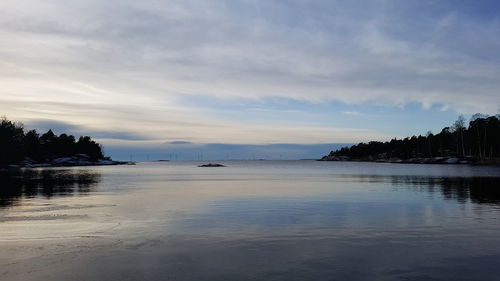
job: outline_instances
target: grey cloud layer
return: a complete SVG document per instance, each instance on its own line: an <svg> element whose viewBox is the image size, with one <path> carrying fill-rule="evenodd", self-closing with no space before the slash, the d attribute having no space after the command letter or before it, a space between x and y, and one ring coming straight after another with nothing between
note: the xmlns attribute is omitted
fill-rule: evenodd
<svg viewBox="0 0 500 281"><path fill-rule="evenodd" d="M86 118L92 121L96 131L112 126L121 131L128 129L144 130L143 135L167 136L189 126L181 137L191 140L199 138L203 127L214 128L214 132L227 134L239 127L227 121L209 120L202 114L176 104L176 96L182 95L227 97L248 99L287 98L317 102L333 100L349 103L370 103L396 105L417 102L425 106L440 104L463 113L482 112L495 114L500 104L500 57L496 52L500 47L500 21L495 14L478 11L471 13L469 7L461 8L450 1L213 1L192 0L172 1L67 1L5 0L0 3L0 99L8 112L23 112L23 119L66 119L75 124ZM233 134L247 137L255 128L246 128ZM22 108L31 103L38 103L47 105Z"/></svg>
<svg viewBox="0 0 500 281"><path fill-rule="evenodd" d="M32 120L28 121L25 125L28 130L32 129L36 129L39 134L43 134L50 129L57 134L67 133L65 134L72 134L76 137L89 135L95 138L113 139L128 140L153 140L150 138L139 134L129 133L131 132L114 131L110 130L106 131L93 130L93 129L64 122L53 120Z"/></svg>
<svg viewBox="0 0 500 281"><path fill-rule="evenodd" d="M172 93L266 98L275 96L309 100L333 99L350 103L373 101L396 103L419 102L426 105L437 103L450 104L460 111L495 110L499 103L500 82L497 78L500 58L494 51L500 48L500 25L498 20L480 21L453 9L441 8L434 14L421 11L421 17L409 16L413 9L428 8L410 1L403 5L398 1L369 1L365 2L333 1L189 1L43 1L6 2L2 5L1 20L3 44L0 50L5 60L39 69L47 68L54 73L89 82L110 90L118 96L123 86L157 95Z"/></svg>

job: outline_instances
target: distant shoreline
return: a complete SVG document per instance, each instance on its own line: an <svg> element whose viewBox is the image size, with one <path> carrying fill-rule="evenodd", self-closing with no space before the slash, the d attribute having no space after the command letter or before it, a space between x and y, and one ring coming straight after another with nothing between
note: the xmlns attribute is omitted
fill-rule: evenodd
<svg viewBox="0 0 500 281"><path fill-rule="evenodd" d="M335 157L324 157L316 161L335 162L360 162L381 163L404 164L422 164L445 165L462 165L485 166L495 166L500 165L500 159L483 160L469 159L465 158L447 157L421 158L399 159L352 159L345 157Z"/></svg>

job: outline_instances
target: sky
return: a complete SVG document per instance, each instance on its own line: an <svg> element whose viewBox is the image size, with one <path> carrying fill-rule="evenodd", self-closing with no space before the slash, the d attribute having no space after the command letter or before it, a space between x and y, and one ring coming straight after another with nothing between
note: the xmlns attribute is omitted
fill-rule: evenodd
<svg viewBox="0 0 500 281"><path fill-rule="evenodd" d="M119 159L276 159L316 158L344 145L373 140L385 140L439 131L462 115L469 117L474 113L496 114L500 106L500 2L495 0L439 0L301 1L175 0L171 1L99 0L1 0L0 5L0 114L43 132L51 128L56 132L91 136L103 144L106 154Z"/></svg>

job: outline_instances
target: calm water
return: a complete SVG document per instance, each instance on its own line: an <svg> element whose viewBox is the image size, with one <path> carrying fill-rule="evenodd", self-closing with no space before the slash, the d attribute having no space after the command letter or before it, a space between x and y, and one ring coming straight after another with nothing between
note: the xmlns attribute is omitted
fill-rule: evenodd
<svg viewBox="0 0 500 281"><path fill-rule="evenodd" d="M37 169L0 175L0 280L304 280L500 280L500 167L487 167L296 161L225 161L226 168L198 168L196 162L143 163L133 166L93 167L62 169Z"/></svg>

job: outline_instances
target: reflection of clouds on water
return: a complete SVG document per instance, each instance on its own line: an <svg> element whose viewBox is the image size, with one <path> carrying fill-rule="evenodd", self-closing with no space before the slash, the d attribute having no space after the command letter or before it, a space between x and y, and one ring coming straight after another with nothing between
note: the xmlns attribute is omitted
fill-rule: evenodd
<svg viewBox="0 0 500 281"><path fill-rule="evenodd" d="M288 162L255 161L239 162L233 161L223 169L202 169L195 166L199 163L141 163L135 166L118 166L102 168L52 169L28 170L9 176L9 182L0 178L2 204L10 207L0 209L0 241L2 251L0 266L5 280L46 280L48 275L51 279L112 280L354 280L402 280L489 280L497 274L500 249L498 220L500 205L495 191L500 180L490 169L462 166L421 166L363 163ZM470 174L483 178L461 178Z"/></svg>
<svg viewBox="0 0 500 281"><path fill-rule="evenodd" d="M50 198L54 196L78 196L85 195L91 192L100 181L100 175L98 172L89 170L65 169L21 169L23 170L7 171L0 172L0 207L5 206L15 205L20 199L25 198L41 197Z"/></svg>

